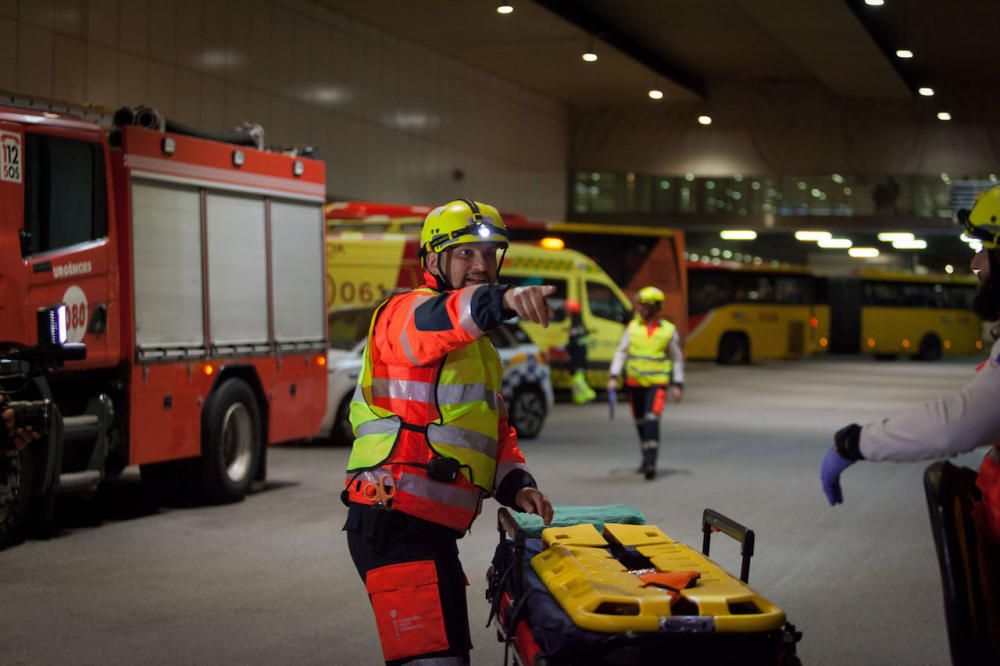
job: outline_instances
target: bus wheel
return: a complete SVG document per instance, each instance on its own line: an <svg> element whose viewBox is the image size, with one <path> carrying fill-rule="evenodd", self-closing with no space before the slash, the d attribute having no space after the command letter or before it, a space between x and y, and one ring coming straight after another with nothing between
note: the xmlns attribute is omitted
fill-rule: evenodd
<svg viewBox="0 0 1000 666"><path fill-rule="evenodd" d="M749 363L750 355L749 342L745 334L730 332L723 335L720 341L717 360L719 364L742 364Z"/></svg>
<svg viewBox="0 0 1000 666"><path fill-rule="evenodd" d="M257 402L251 388L242 379L232 378L225 381L210 397L203 412L202 425L202 454L200 459L201 487L205 499L210 502L223 503L239 501L246 495L254 478L262 444L261 423Z"/></svg>
<svg viewBox="0 0 1000 666"><path fill-rule="evenodd" d="M942 345L940 340L936 334L927 334L921 341L918 352L916 356L917 360L930 361L941 359L942 351Z"/></svg>

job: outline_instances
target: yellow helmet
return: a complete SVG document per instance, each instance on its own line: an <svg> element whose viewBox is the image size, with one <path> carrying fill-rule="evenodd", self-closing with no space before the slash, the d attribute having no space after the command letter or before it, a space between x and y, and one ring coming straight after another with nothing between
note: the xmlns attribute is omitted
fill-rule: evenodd
<svg viewBox="0 0 1000 666"><path fill-rule="evenodd" d="M984 248L993 249L1000 247L1000 186L996 186L978 195L971 211L963 209L956 212L957 219L961 223L966 234L981 241Z"/></svg>
<svg viewBox="0 0 1000 666"><path fill-rule="evenodd" d="M493 206L466 199L458 199L436 208L427 215L423 223L420 240L422 256L432 252L440 252L449 247L460 244L484 242L498 243L501 249L507 249L509 235L506 226L497 209Z"/></svg>
<svg viewBox="0 0 1000 666"><path fill-rule="evenodd" d="M652 305L659 305L663 303L665 298L664 293L658 288L652 286L648 286L641 289L638 293L637 302Z"/></svg>

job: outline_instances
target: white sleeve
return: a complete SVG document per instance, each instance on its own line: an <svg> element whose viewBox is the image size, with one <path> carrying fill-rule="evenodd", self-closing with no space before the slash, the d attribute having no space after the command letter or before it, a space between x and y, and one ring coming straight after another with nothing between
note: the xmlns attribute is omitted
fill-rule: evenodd
<svg viewBox="0 0 1000 666"><path fill-rule="evenodd" d="M609 373L611 377L619 377L626 362L629 343L629 328L626 326L622 337L613 357L610 368Z"/></svg>
<svg viewBox="0 0 1000 666"><path fill-rule="evenodd" d="M860 437L860 451L866 460L916 461L956 455L983 446L1000 442L1000 342L996 342L989 359L971 382L957 394L931 402L863 427Z"/></svg>
<svg viewBox="0 0 1000 666"><path fill-rule="evenodd" d="M669 353L672 359L671 384L682 384L684 381L684 357L676 330L674 334L671 338L669 345Z"/></svg>

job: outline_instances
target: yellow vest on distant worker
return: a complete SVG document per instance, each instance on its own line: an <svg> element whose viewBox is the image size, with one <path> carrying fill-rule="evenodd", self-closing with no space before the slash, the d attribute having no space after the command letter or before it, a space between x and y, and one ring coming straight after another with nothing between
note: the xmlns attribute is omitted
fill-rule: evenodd
<svg viewBox="0 0 1000 666"><path fill-rule="evenodd" d="M645 322L640 318L635 318L628 324L629 341L628 354L625 369L626 377L641 386L664 385L669 383L672 369L672 361L669 353L669 346L676 329L673 324L665 320L660 320L651 335Z"/></svg>

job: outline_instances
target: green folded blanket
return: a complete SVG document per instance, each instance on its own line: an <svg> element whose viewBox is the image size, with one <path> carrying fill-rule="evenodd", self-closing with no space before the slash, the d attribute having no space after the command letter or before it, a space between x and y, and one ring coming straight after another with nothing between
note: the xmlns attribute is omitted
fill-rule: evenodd
<svg viewBox="0 0 1000 666"><path fill-rule="evenodd" d="M638 524L646 524L645 515L635 507L625 504L598 506L554 506L554 516L550 525L544 525L541 518L534 514L510 512L520 528L530 538L538 538L545 527L565 527L585 523L592 523L598 532L603 532L604 523Z"/></svg>

